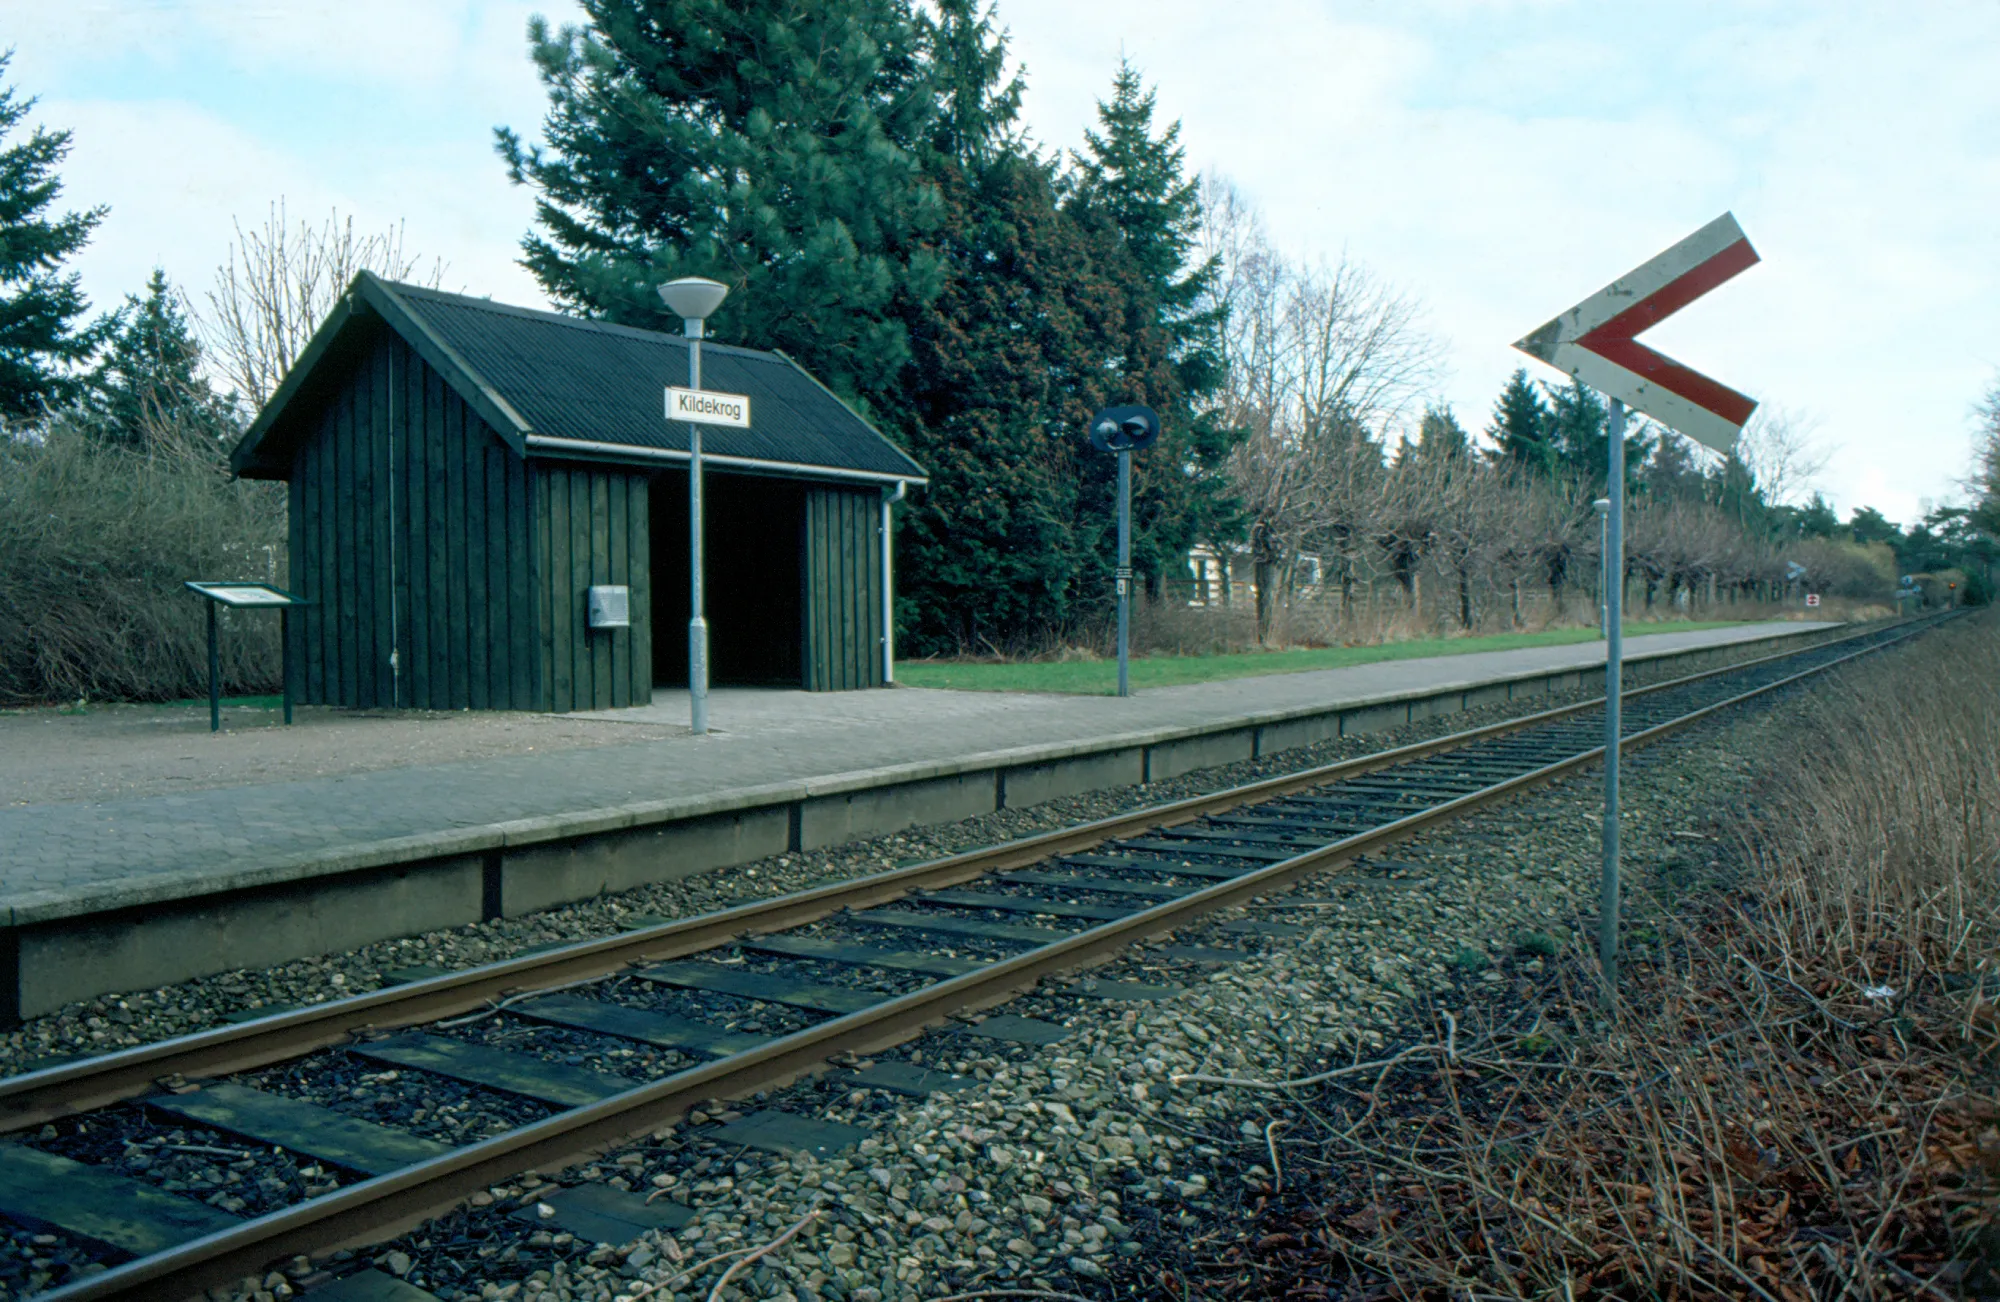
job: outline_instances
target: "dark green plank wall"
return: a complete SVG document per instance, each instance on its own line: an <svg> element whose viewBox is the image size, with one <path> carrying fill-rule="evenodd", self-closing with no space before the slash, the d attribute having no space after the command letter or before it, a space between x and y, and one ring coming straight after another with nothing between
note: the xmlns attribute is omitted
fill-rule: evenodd
<svg viewBox="0 0 2000 1302"><path fill-rule="evenodd" d="M560 711L618 708L651 701L652 672L647 473L588 463L536 462L530 473L538 634L547 655L538 681L548 709ZM588 587L598 584L624 584L630 589L631 628L593 631L587 623Z"/></svg>
<svg viewBox="0 0 2000 1302"><path fill-rule="evenodd" d="M805 623L805 686L810 690L848 690L882 685L882 598L880 564L880 497L877 491L814 487L807 492L803 576Z"/></svg>
<svg viewBox="0 0 2000 1302"><path fill-rule="evenodd" d="M290 537L294 581L315 604L298 613L293 623L300 700L360 708L546 708L536 694L539 675L525 465L406 344L386 332L355 359L344 381L324 405L316 433L302 446L292 472Z"/></svg>

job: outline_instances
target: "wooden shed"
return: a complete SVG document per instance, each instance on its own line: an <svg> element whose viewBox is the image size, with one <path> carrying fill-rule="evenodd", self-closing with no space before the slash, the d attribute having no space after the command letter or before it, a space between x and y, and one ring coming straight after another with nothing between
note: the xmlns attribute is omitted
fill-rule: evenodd
<svg viewBox="0 0 2000 1302"><path fill-rule="evenodd" d="M687 683L688 576L687 426L664 419L663 387L689 383L688 346L681 336L589 321L396 283L361 273L232 454L238 475L289 481L290 587L312 601L291 621L294 692L304 702L360 707L580 710L646 704L655 686ZM923 481L923 469L783 354L705 343L704 388L750 395L753 428L704 430L706 583L713 681L833 690L881 685L890 667L888 502L900 486ZM629 589L629 627L592 629L586 607L593 584Z"/></svg>

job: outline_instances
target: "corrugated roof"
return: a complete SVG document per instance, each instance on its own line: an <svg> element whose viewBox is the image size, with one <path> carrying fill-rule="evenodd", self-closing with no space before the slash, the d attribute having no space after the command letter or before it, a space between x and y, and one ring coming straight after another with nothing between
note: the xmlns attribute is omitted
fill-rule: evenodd
<svg viewBox="0 0 2000 1302"><path fill-rule="evenodd" d="M474 403L517 426L502 433L525 438L528 452L561 453L533 440L551 438L614 446L595 455L617 457L616 449L629 448L636 454L688 451L687 425L663 418L663 387L689 382L689 343L682 336L596 322L388 281L364 273L355 287L380 307L392 327L409 334L405 313L463 366L466 380L499 402ZM703 347L703 388L750 396L753 428L703 427L703 453L832 473L922 479L922 468L792 361L778 354L708 342ZM252 458L263 433L276 423L302 377L289 377L237 452L239 466ZM309 348L299 367L310 368L320 351Z"/></svg>

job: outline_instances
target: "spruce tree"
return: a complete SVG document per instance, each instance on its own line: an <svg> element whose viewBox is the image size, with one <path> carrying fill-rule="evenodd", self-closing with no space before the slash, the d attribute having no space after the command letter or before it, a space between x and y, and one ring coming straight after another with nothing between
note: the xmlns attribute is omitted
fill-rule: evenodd
<svg viewBox="0 0 2000 1302"><path fill-rule="evenodd" d="M1033 155L1018 120L1026 83L1022 74L1006 77L1007 47L1004 35L995 29L993 5L975 0L935 0L935 13L917 15L924 42L934 114L925 148L925 167L930 174L976 171L989 164Z"/></svg>
<svg viewBox="0 0 2000 1302"><path fill-rule="evenodd" d="M1542 474L1553 474L1557 462L1550 436L1552 414L1540 392L1530 380L1525 368L1516 368L1496 403L1492 419L1485 433L1495 446L1497 457Z"/></svg>
<svg viewBox="0 0 2000 1302"><path fill-rule="evenodd" d="M1558 387L1544 383L1550 416L1547 436L1558 467L1568 474L1600 490L1605 484L1608 465L1606 435L1608 412L1597 394L1579 381L1572 380L1569 384Z"/></svg>
<svg viewBox="0 0 2000 1302"><path fill-rule="evenodd" d="M1471 449L1470 438L1449 405L1427 405L1421 418L1418 435L1419 454L1429 459L1450 461L1468 455Z"/></svg>
<svg viewBox="0 0 2000 1302"><path fill-rule="evenodd" d="M137 449L166 434L190 434L219 443L233 430L229 410L201 373L201 347L163 270L155 269L143 295L131 295L114 319L115 327L103 360L91 377L93 392L91 427L106 441Z"/></svg>
<svg viewBox="0 0 2000 1302"><path fill-rule="evenodd" d="M50 211L62 191L57 169L71 148L71 133L39 127L25 140L0 148L0 422L34 420L49 407L73 397L81 388L76 370L89 360L108 334L109 322L79 325L88 305L75 272L63 274L62 265L83 248L108 209L102 207L55 216ZM0 142L13 135L37 101L18 98L12 86L0 85ZM13 55L0 53L0 75L4 75Z"/></svg>
<svg viewBox="0 0 2000 1302"><path fill-rule="evenodd" d="M1151 293L1156 320L1168 333L1178 380L1190 396L1205 397L1221 386L1225 364L1220 340L1221 309L1205 307L1221 271L1218 257L1195 262L1202 215L1198 180L1187 174L1178 121L1154 133L1155 96L1128 60L1114 76L1112 97L1098 105L1100 131L1086 132L1086 149L1076 156L1075 206L1083 213L1109 223Z"/></svg>
<svg viewBox="0 0 2000 1302"><path fill-rule="evenodd" d="M1701 467L1697 465L1685 439L1665 437L1658 440L1640 475L1646 494L1658 500L1698 502L1708 500L1710 484Z"/></svg>
<svg viewBox="0 0 2000 1302"><path fill-rule="evenodd" d="M1181 569L1181 559L1194 544L1232 539L1241 533L1241 511L1222 473L1223 461L1247 432L1223 425L1212 408L1226 377L1222 307L1206 307L1220 269L1216 259L1194 261L1202 213L1197 180L1187 174L1178 121L1154 130L1155 97L1128 61L1114 77L1112 97L1098 104L1099 130L1086 133L1086 149L1074 157L1072 192L1066 206L1104 251L1097 264L1109 274L1118 273L1112 250L1123 254L1124 337L1105 360L1115 362L1123 391L1114 397L1155 406L1162 418L1163 438L1134 462L1134 565L1156 597L1164 574ZM1101 455L1089 463L1078 509L1093 516L1113 511L1113 459Z"/></svg>
<svg viewBox="0 0 2000 1302"><path fill-rule="evenodd" d="M1550 416L1547 426L1549 444L1559 472L1589 487L1594 496L1603 494L1608 483L1608 407L1605 399L1580 381L1574 380L1562 387L1545 385ZM1651 455L1655 437L1650 423L1635 414L1628 416L1625 443L1626 488L1629 496L1644 490L1643 470Z"/></svg>
<svg viewBox="0 0 2000 1302"><path fill-rule="evenodd" d="M523 240L523 262L557 303L596 317L657 328L679 328L656 296L656 284L685 275L713 276L734 290L713 324L721 338L788 352L838 393L869 410L894 400L893 382L908 358L907 315L939 291L937 260L923 242L942 214L938 195L915 155L935 115L919 54L922 34L903 0L583 0L588 26L552 32L538 19L530 29L533 56L550 100L540 145L498 128L497 145L515 180L536 189L539 231Z"/></svg>
<svg viewBox="0 0 2000 1302"><path fill-rule="evenodd" d="M911 314L912 359L901 386L910 400L901 436L932 478L902 514L898 542L903 644L920 653L990 650L1060 635L1080 617L1079 601L1094 585L1103 522L1077 507L1086 450L1077 436L1094 407L1108 401L1103 367L1124 333L1123 287L1098 266L1106 252L1058 202L1062 185L1053 165L1033 153L1018 131L1020 81L1006 77L1006 44L976 0L943 0L926 29L937 113L924 159L947 207L933 244L945 274L942 291Z"/></svg>
<svg viewBox="0 0 2000 1302"><path fill-rule="evenodd" d="M918 404L907 442L932 479L902 523L899 588L912 600L909 646L918 651L988 650L1061 632L1080 616L1079 600L1093 587L1104 520L1078 510L1080 479L1090 469L1076 433L1106 394L1091 365L1102 358L1107 313L1118 313L1116 290L1087 274L1094 256L1081 231L1056 206L1056 177L1035 159L1004 155L947 185L951 235L941 245L953 270L942 293L914 322L911 392Z"/></svg>

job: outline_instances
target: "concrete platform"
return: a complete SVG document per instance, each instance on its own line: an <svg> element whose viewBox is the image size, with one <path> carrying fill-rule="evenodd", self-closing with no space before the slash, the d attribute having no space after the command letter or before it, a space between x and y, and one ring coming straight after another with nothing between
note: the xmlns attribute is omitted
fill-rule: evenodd
<svg viewBox="0 0 2000 1302"><path fill-rule="evenodd" d="M1376 664L1151 690L1128 699L901 689L843 694L719 691L711 697L715 736L686 736L125 799L32 804L0 809L0 1019L32 1016L100 992L141 988L537 909L794 849L808 849L1109 786L1146 782L1452 711L1578 686L1603 662L1596 642ZM1787 622L1628 638L1628 659L1687 671L1836 634L1838 624ZM600 717L655 724L685 721L685 695Z"/></svg>

